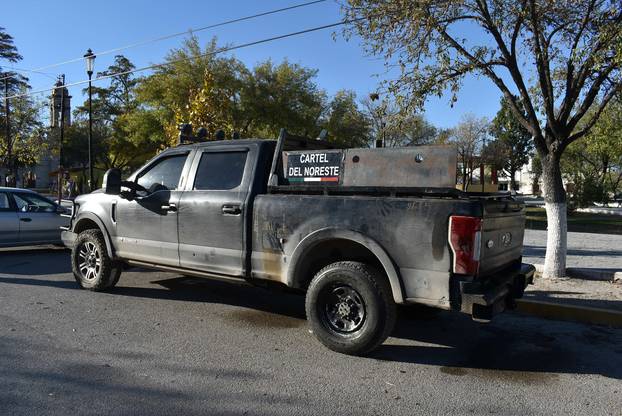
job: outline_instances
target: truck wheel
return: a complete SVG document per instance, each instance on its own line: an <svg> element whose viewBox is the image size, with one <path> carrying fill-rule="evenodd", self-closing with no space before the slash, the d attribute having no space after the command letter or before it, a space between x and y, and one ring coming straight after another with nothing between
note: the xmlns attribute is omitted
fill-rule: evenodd
<svg viewBox="0 0 622 416"><path fill-rule="evenodd" d="M102 232L100 230L91 229L83 231L79 234L74 244L71 255L72 269L75 279L82 288L95 291L100 291L108 289L114 286L118 282L122 269L121 265L113 261L108 255Z"/></svg>
<svg viewBox="0 0 622 416"><path fill-rule="evenodd" d="M320 342L333 351L353 355L363 355L373 350L389 336L394 326L396 318L396 307L391 294L391 290L386 278L375 269L360 262L345 261L331 264L318 272L312 280L307 292L305 305L307 318L313 332Z"/></svg>

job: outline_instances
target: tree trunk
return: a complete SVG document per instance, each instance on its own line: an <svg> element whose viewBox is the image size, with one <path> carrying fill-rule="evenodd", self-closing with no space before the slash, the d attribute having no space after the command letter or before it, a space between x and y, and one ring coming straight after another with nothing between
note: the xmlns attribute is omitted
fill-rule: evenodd
<svg viewBox="0 0 622 416"><path fill-rule="evenodd" d="M542 175L544 196L547 219L547 241L546 254L543 275L544 278L555 278L564 277L566 266L567 242L567 219L566 194L563 185L560 166L560 156L551 152L549 155L541 157L542 163Z"/></svg>
<svg viewBox="0 0 622 416"><path fill-rule="evenodd" d="M512 191L516 190L515 170L511 169L510 170L509 172L510 176L510 191Z"/></svg>

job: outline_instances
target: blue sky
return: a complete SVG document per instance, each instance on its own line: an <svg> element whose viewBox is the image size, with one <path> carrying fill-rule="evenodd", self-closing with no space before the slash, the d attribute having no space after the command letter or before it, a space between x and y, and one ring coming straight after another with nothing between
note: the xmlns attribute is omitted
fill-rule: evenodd
<svg viewBox="0 0 622 416"><path fill-rule="evenodd" d="M304 2L304 0L268 0L206 1L178 0L174 1L154 0L62 1L23 0L6 2L3 6L1 25L15 38L15 43L24 58L16 67L31 69L82 56L89 47L97 52L172 33ZM344 40L339 33L333 39L334 29L313 33L235 51L234 55L250 67L269 58L277 62L283 59L319 70L316 83L331 95L340 89L352 89L361 98L374 91L384 71L382 59L365 55L359 39ZM239 44L339 21L342 17L337 3L329 1L275 15L196 33L200 40L205 42L217 35L220 44ZM450 127L456 124L464 113L493 117L499 106L499 93L489 80L472 77L467 80L453 109L448 104L450 96L430 99L425 108L426 117L437 127ZM123 52L137 67L160 62L168 50L180 45L182 38L177 38L131 49ZM66 65L46 70L49 76L30 74L31 84L35 90L52 86L54 75L64 73L68 84L86 79L83 61ZM111 64L114 54L96 58L95 69L101 71ZM81 86L71 88L71 94L79 101Z"/></svg>

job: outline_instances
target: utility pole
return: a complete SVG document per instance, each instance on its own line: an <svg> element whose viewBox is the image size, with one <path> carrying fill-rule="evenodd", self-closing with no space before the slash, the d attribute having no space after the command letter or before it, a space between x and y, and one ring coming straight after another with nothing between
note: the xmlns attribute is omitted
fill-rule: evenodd
<svg viewBox="0 0 622 416"><path fill-rule="evenodd" d="M64 132L65 110L64 100L65 96L65 76L63 73L60 77L61 90L60 105L60 127L59 150L59 156L58 179L58 204L61 205L62 195L62 183L64 178L63 165L63 150Z"/></svg>
<svg viewBox="0 0 622 416"><path fill-rule="evenodd" d="M12 146L10 134L10 117L9 98L8 100L9 92L9 77L6 73L4 79L5 113L5 131L6 135L7 155L7 162L8 172L12 175L13 166L12 163Z"/></svg>

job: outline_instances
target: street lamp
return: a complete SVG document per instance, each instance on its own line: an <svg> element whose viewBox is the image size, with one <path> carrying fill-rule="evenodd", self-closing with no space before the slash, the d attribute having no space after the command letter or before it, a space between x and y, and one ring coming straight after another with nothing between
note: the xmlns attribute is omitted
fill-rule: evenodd
<svg viewBox="0 0 622 416"><path fill-rule="evenodd" d="M92 154L92 85L91 80L93 73L94 63L96 56L90 48L89 48L84 56L86 64L86 66L89 82L88 86L89 104L89 123L88 146L88 157L89 179L89 191L93 191L94 181L93 171Z"/></svg>

